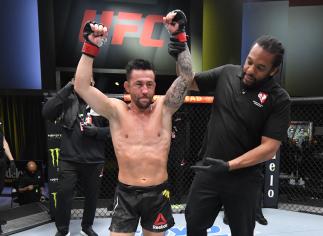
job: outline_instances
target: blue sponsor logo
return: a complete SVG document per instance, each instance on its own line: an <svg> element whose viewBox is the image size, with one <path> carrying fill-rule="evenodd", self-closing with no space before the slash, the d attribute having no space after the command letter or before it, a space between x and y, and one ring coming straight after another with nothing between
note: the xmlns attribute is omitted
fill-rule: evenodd
<svg viewBox="0 0 323 236"><path fill-rule="evenodd" d="M186 236L187 232L187 231L186 227L177 227L175 226L166 231L166 232L165 236ZM228 234L226 233L221 232L221 228L217 226L213 226L207 231L209 236L228 236ZM141 229L138 229L136 232L135 236L143 236L143 234Z"/></svg>

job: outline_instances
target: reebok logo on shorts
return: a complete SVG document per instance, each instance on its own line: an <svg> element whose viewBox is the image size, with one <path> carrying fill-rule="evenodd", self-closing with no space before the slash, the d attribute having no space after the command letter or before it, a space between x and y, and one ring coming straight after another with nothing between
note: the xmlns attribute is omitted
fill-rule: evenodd
<svg viewBox="0 0 323 236"><path fill-rule="evenodd" d="M162 213L159 213L153 225L153 229L162 229L167 228L168 225L166 220Z"/></svg>

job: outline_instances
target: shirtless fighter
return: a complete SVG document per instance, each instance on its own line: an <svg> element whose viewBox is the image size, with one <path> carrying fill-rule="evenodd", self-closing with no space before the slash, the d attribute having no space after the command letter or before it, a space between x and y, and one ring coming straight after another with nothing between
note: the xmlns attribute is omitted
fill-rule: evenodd
<svg viewBox="0 0 323 236"><path fill-rule="evenodd" d="M84 32L85 42L82 50L83 54L79 62L76 72L75 90L95 111L109 120L112 139L119 167L118 182L115 195L114 208L110 230L112 236L130 236L135 234L139 219L145 236L161 236L168 229L174 225L167 187L167 164L171 138L172 116L182 104L193 79L191 56L186 44L187 38L185 32L186 17L182 11L176 10L169 13L164 18L164 23L171 36L171 43L181 44L187 49L177 54L172 51L171 55L176 58L179 77L175 80L164 96L160 97L153 102L153 97L155 93L155 72L151 63L145 60L137 59L130 61L126 68L127 79L124 84L125 91L130 94L131 100L130 104L114 98L109 98L94 87L90 85L93 70L93 61L107 35L107 29L104 25L90 22L85 25Z"/></svg>

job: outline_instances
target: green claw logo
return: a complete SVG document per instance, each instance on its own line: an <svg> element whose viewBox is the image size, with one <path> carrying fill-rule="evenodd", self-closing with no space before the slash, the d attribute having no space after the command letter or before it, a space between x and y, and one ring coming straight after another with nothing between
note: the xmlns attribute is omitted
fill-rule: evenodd
<svg viewBox="0 0 323 236"><path fill-rule="evenodd" d="M59 154L60 148L52 148L54 149L49 149L52 160L53 167L56 167L54 166L58 167L59 158Z"/></svg>
<svg viewBox="0 0 323 236"><path fill-rule="evenodd" d="M57 192L52 192L54 193L50 193L53 195L54 205L55 209L57 205L57 200L56 195L57 197Z"/></svg>
<svg viewBox="0 0 323 236"><path fill-rule="evenodd" d="M163 190L162 194L165 198L170 199L170 191L166 189L164 190Z"/></svg>

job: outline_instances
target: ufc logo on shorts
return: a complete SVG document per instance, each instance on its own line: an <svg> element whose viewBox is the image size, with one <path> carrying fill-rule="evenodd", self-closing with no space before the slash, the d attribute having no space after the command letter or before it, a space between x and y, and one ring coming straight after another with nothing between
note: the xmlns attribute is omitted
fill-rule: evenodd
<svg viewBox="0 0 323 236"><path fill-rule="evenodd" d="M161 39L153 39L152 35L156 24L162 24L163 20L162 21L163 15L148 15L144 18L142 13L138 13L120 12L116 13L116 20L113 22L113 18L115 15L115 11L102 11L101 16L99 22L106 26L110 30L113 23L114 23L114 32L109 31L109 34L112 34L112 38L111 45L122 45L126 36L126 33L140 33L139 41L140 45L144 47L163 47L165 41ZM83 36L82 34L85 23L90 20L93 21L96 17L96 10L85 10L79 34L79 41L84 42ZM138 29L142 27L142 30Z"/></svg>

